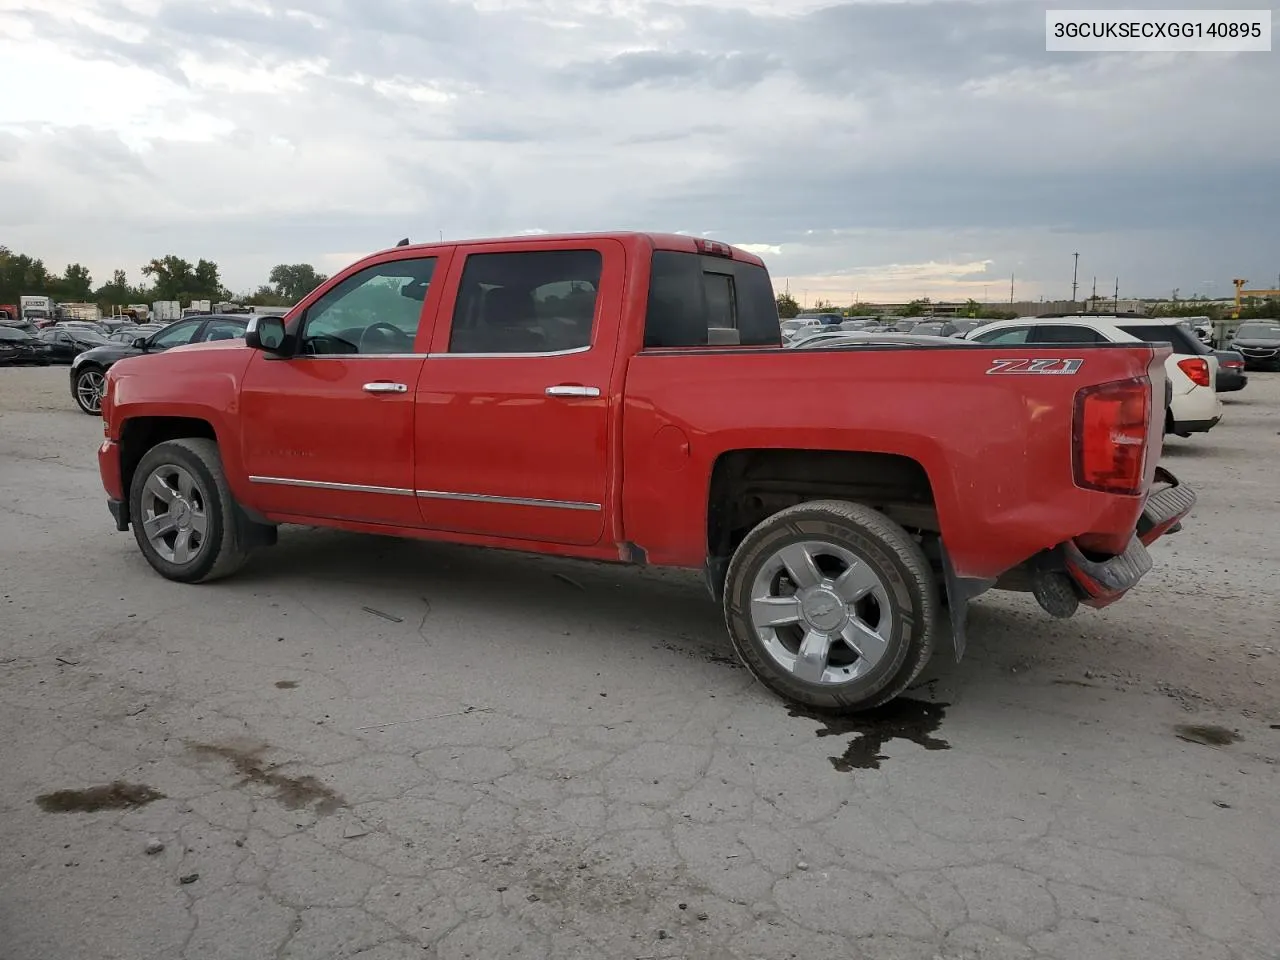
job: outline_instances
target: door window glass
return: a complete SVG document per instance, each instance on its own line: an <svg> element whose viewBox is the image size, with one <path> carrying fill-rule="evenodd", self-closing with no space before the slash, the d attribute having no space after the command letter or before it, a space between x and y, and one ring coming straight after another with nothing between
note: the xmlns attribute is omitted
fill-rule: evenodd
<svg viewBox="0 0 1280 960"><path fill-rule="evenodd" d="M774 292L764 267L748 262L674 251L656 251L652 258L644 344L645 348L683 348L699 346L748 345L779 345L782 339Z"/></svg>
<svg viewBox="0 0 1280 960"><path fill-rule="evenodd" d="M190 343L200 325L200 321L191 321L182 323L178 323L159 332L151 339L150 344L152 348L166 349Z"/></svg>
<svg viewBox="0 0 1280 960"><path fill-rule="evenodd" d="M212 320L207 323L201 335L201 341L205 342L243 338L247 325L247 321L221 319L219 320Z"/></svg>
<svg viewBox="0 0 1280 960"><path fill-rule="evenodd" d="M467 257L455 306L448 352L459 354L517 354L561 352L590 346L603 259L597 250L542 250L471 255Z"/></svg>
<svg viewBox="0 0 1280 960"><path fill-rule="evenodd" d="M336 284L309 307L303 324L300 352L307 355L409 354L413 350L424 304L436 263L436 258L413 258L382 263L357 272Z"/></svg>
<svg viewBox="0 0 1280 960"><path fill-rule="evenodd" d="M1015 327L1000 330L985 332L974 337L976 342L1000 345L1008 345L1023 344L1027 342L1031 327ZM918 326L913 332L918 332Z"/></svg>
<svg viewBox="0 0 1280 960"><path fill-rule="evenodd" d="M1084 344L1105 343L1109 342L1102 334L1091 328L1082 326L1066 324L1041 324L1036 327L1033 342L1040 344Z"/></svg>

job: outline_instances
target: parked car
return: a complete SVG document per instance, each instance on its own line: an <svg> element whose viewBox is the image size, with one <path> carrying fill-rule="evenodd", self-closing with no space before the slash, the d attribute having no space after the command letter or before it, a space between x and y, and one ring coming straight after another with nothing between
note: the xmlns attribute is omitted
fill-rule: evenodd
<svg viewBox="0 0 1280 960"><path fill-rule="evenodd" d="M822 326L832 326L840 324L845 318L843 314L835 312L802 312L794 319L801 320L815 321Z"/></svg>
<svg viewBox="0 0 1280 960"><path fill-rule="evenodd" d="M102 393L106 371L122 359L147 354L157 354L178 346L215 340L243 338L248 318L242 315L202 315L174 322L149 335L141 335L126 344L111 340L77 355L72 363L70 374L70 386L72 397L84 413L96 416L100 414Z"/></svg>
<svg viewBox="0 0 1280 960"><path fill-rule="evenodd" d="M0 328L7 329L18 330L32 336L38 334L40 328L29 321L21 319L12 319L8 320L0 320Z"/></svg>
<svg viewBox="0 0 1280 960"><path fill-rule="evenodd" d="M0 327L0 364L15 365L45 365L49 363L48 348L42 341L21 329L5 325Z"/></svg>
<svg viewBox="0 0 1280 960"><path fill-rule="evenodd" d="M48 348L48 360L54 363L72 363L77 354L111 343L106 337L96 331L62 324L41 330L37 336Z"/></svg>
<svg viewBox="0 0 1280 960"><path fill-rule="evenodd" d="M912 327L910 332L914 334L947 337L955 337L960 330L954 322L943 320L923 320Z"/></svg>
<svg viewBox="0 0 1280 960"><path fill-rule="evenodd" d="M1234 350L1216 350L1215 354L1219 360L1217 376L1215 382L1215 390L1220 393L1241 391L1247 385L1246 364L1244 355Z"/></svg>
<svg viewBox="0 0 1280 960"><path fill-rule="evenodd" d="M955 331L951 336L961 337L983 325L986 321L978 319L966 318L953 321Z"/></svg>
<svg viewBox="0 0 1280 960"><path fill-rule="evenodd" d="M798 336L807 331L812 332L821 328L821 322L815 319L797 318L781 321L780 326L781 335L784 340L791 339Z"/></svg>
<svg viewBox="0 0 1280 960"><path fill-rule="evenodd" d="M286 318L254 317L242 341L195 345L122 360L106 371L99 467L116 529L132 531L142 555L160 576L183 583L223 578L242 565L251 547L274 543L277 523L299 523L611 562L702 569L743 663L778 695L811 708L850 712L885 703L909 687L938 645L962 652L967 602L994 585L1030 588L1050 614L1069 617L1080 603L1103 607L1124 595L1152 565L1146 548L1191 510L1195 495L1157 467L1161 440L1155 410L1165 377L1152 346L995 349L962 342L809 351L783 348L771 281L760 258L721 243L686 236L612 233L398 246L365 258L316 287ZM1038 358L1051 376L1008 376L1010 357ZM742 348L722 349L728 330Z"/></svg>
<svg viewBox="0 0 1280 960"><path fill-rule="evenodd" d="M140 337L149 336L165 328L165 324L139 324L119 327L113 330L108 336L108 341L120 343L131 343Z"/></svg>
<svg viewBox="0 0 1280 960"><path fill-rule="evenodd" d="M1022 345L1041 344L1059 347L1066 344L1129 343L1136 341L1169 345L1173 351L1164 364L1171 390L1165 416L1165 429L1169 433L1185 437L1197 432L1207 432L1221 420L1222 406L1214 387L1219 359L1175 318L1153 318L1128 315L1066 315L1056 314L999 321L983 325L966 335L969 340L995 345Z"/></svg>
<svg viewBox="0 0 1280 960"><path fill-rule="evenodd" d="M1258 369L1275 368L1280 365L1280 322L1273 320L1249 320L1240 324L1231 339L1230 349L1238 351L1244 358L1247 369Z"/></svg>

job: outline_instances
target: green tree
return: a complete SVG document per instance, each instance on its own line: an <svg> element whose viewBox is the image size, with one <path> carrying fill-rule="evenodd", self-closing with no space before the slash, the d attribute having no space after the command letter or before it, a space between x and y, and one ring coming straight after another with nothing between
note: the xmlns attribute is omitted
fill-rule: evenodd
<svg viewBox="0 0 1280 960"><path fill-rule="evenodd" d="M312 265L304 263L298 264L279 264L272 268L268 278L270 283L274 286L276 294L289 304L295 303L304 297L327 279L325 275L318 273Z"/></svg>
<svg viewBox="0 0 1280 960"><path fill-rule="evenodd" d="M782 319L788 319L796 317L800 311L800 305L789 292L785 292L776 296L776 301L779 317Z"/></svg>
<svg viewBox="0 0 1280 960"><path fill-rule="evenodd" d="M88 301L93 296L92 289L92 278L88 269L79 263L72 263L66 267L62 277L58 278L51 278L48 288L51 296L60 301L79 302Z"/></svg>
<svg viewBox="0 0 1280 960"><path fill-rule="evenodd" d="M47 295L50 287L50 277L41 259L34 259L27 255L13 253L9 248L0 246L0 303L18 304L20 296L29 295Z"/></svg>
<svg viewBox="0 0 1280 960"><path fill-rule="evenodd" d="M246 305L277 306L292 305L293 301L281 296L274 287L265 284L259 286L255 291L240 298L240 302Z"/></svg>
<svg viewBox="0 0 1280 960"><path fill-rule="evenodd" d="M218 300L229 296L222 285L217 264L212 261L201 259L195 265L175 255L168 255L151 261L142 267L142 273L153 281L152 297L157 300L174 300L185 304L196 299Z"/></svg>
<svg viewBox="0 0 1280 960"><path fill-rule="evenodd" d="M923 298L912 300L898 311L899 315L905 317L913 317L922 315L932 306L930 298Z"/></svg>

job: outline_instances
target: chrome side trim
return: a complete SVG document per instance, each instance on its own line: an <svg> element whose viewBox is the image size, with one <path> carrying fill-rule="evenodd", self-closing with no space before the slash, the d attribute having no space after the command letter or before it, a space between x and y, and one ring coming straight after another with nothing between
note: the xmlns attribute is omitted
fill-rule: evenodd
<svg viewBox="0 0 1280 960"><path fill-rule="evenodd" d="M419 490L415 493L420 498L534 507L587 511L601 511L601 504L583 502L511 497L426 490Z"/></svg>
<svg viewBox="0 0 1280 960"><path fill-rule="evenodd" d="M342 354L298 354L287 358L297 360L346 360L361 359L365 360L384 359L424 359L429 355L424 353L344 353Z"/></svg>
<svg viewBox="0 0 1280 960"><path fill-rule="evenodd" d="M306 488L403 496L414 496L414 489L389 487L286 478L258 476L250 476L249 479L252 483L289 486Z"/></svg>
<svg viewBox="0 0 1280 960"><path fill-rule="evenodd" d="M430 359L490 359L513 358L542 358L566 356L586 353L592 349L591 345L557 351L530 352L490 353L454 353L450 352L438 353L432 353L425 355Z"/></svg>
<svg viewBox="0 0 1280 960"><path fill-rule="evenodd" d="M517 358L544 358L574 355L589 352L593 347L588 346L558 351L497 353L385 353L299 354L288 358L301 360L402 359L494 359Z"/></svg>

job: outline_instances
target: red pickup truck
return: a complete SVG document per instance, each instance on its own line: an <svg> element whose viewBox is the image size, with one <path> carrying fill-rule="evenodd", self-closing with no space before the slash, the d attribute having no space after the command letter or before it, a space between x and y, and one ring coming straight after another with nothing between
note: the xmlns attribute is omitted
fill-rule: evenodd
<svg viewBox="0 0 1280 960"><path fill-rule="evenodd" d="M771 282L760 259L721 243L681 236L619 233L400 246L368 257L328 280L283 317L254 317L243 341L202 344L124 360L109 370L102 403L101 473L118 530L132 529L146 560L167 579L196 583L232 573L253 547L273 543L279 523L316 525L605 561L701 569L724 612L733 646L754 675L784 698L819 709L853 711L881 704L905 690L938 646L962 654L967 602L991 587L1028 590L1055 616L1116 601L1151 567L1145 546L1180 523L1195 495L1159 468L1165 348L1141 344L1027 348L905 338L834 349L783 348Z"/></svg>

